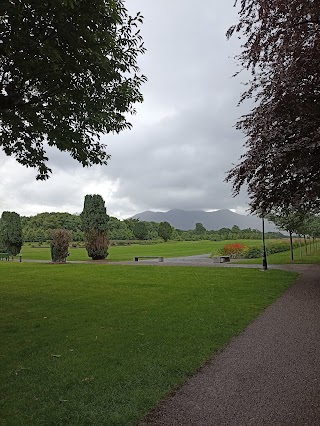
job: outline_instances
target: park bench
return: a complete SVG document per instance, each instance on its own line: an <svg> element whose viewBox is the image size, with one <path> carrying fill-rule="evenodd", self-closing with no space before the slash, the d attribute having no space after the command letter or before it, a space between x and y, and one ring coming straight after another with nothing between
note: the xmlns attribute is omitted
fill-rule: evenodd
<svg viewBox="0 0 320 426"><path fill-rule="evenodd" d="M6 259L4 260L9 261L9 253L3 252L0 253L0 258L1 260Z"/></svg>
<svg viewBox="0 0 320 426"><path fill-rule="evenodd" d="M214 263L221 263L230 262L230 256L217 256L212 258Z"/></svg>
<svg viewBox="0 0 320 426"><path fill-rule="evenodd" d="M139 259L158 259L160 263L164 261L164 257L158 256L136 256L135 258L134 256L134 261L137 262L138 262Z"/></svg>

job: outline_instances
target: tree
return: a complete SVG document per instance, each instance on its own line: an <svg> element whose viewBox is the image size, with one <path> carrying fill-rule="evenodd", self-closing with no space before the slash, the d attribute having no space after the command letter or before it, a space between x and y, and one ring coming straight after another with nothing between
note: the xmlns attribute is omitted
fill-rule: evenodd
<svg viewBox="0 0 320 426"><path fill-rule="evenodd" d="M166 243L171 237L173 232L173 228L172 227L169 223L165 221L166 222L160 222L159 224L158 233L159 237L163 238L163 239Z"/></svg>
<svg viewBox="0 0 320 426"><path fill-rule="evenodd" d="M268 220L272 221L277 227L285 231L289 232L290 242L291 258L292 262L294 259L293 244L292 237L293 233L299 233L299 230L306 219L306 214L302 211L297 211L286 209L280 209L278 208L271 213L267 216Z"/></svg>
<svg viewBox="0 0 320 426"><path fill-rule="evenodd" d="M318 208L320 204L320 169L319 165L320 151L320 117L318 113L320 101L320 51L318 47L320 42L320 1L296 0L286 1L280 0L241 0L238 24L231 27L227 33L228 38L235 33L246 38L238 59L241 67L251 71L252 78L248 85L248 90L242 95L240 102L251 98L258 104L253 110L238 121L237 128L245 132L247 152L241 157L241 162L229 171L226 180L232 182L235 195L239 193L242 186L246 184L250 198L251 210L267 212L274 206L286 209L293 205L308 208Z"/></svg>
<svg viewBox="0 0 320 426"><path fill-rule="evenodd" d="M202 223L196 223L195 226L195 234L200 235L204 235L206 233L206 229Z"/></svg>
<svg viewBox="0 0 320 426"><path fill-rule="evenodd" d="M138 73L137 56L145 51L138 26L143 21L140 13L133 17L128 14L122 0L69 0L63 1L35 0L14 1L2 0L0 18L1 37L0 52L0 146L7 155L13 155L20 164L38 169L37 179L47 179L51 170L47 165L47 158L44 145L55 146L61 151L66 151L84 166L96 164L106 164L109 157L99 140L100 134L121 131L132 126L127 120L127 113L135 113L134 104L143 100L140 88L146 78Z"/></svg>
<svg viewBox="0 0 320 426"><path fill-rule="evenodd" d="M138 221L134 223L133 230L134 235L137 239L142 240L146 239L146 238L148 234L148 228L145 222L142 222Z"/></svg>
<svg viewBox="0 0 320 426"><path fill-rule="evenodd" d="M56 229L52 231L52 240L50 244L51 252L52 262L57 263L65 263L69 253L68 254L69 245L71 238L71 232L64 229Z"/></svg>
<svg viewBox="0 0 320 426"><path fill-rule="evenodd" d="M125 222L118 219L110 216L108 222L108 236L110 240L129 240L134 238L133 232L129 229Z"/></svg>
<svg viewBox="0 0 320 426"><path fill-rule="evenodd" d="M107 228L108 216L106 212L105 204L103 198L99 195L85 195L84 206L81 217L85 240L86 249L88 253L88 256L95 260L105 259L109 255L107 251L108 247Z"/></svg>
<svg viewBox="0 0 320 426"><path fill-rule="evenodd" d="M15 212L3 211L0 222L0 246L7 251L10 255L15 256L20 252L23 243L22 234L22 229L21 222L19 214Z"/></svg>

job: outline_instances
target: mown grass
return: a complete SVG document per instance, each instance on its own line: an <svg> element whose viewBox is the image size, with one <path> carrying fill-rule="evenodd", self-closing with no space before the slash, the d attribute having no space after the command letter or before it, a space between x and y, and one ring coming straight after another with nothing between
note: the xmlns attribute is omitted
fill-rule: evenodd
<svg viewBox="0 0 320 426"><path fill-rule="evenodd" d="M1 305L0 336L1 340L0 405L1 425L109 425L133 425L163 397L197 369L218 349L222 347L237 334L294 281L297 275L283 271L260 272L260 270L187 267L168 267L70 264L58 265L0 262L0 289Z"/></svg>
<svg viewBox="0 0 320 426"><path fill-rule="evenodd" d="M149 245L140 245L136 244L125 246L110 246L108 250L109 254L106 260L113 261L124 261L133 260L133 256L155 256L174 257L194 255L216 252L225 245L236 242L230 240L217 242L204 240L206 241L186 241L180 242L174 241L165 243ZM42 260L51 260L50 249L48 248L34 248L29 245L24 245L21 251L23 255L23 259ZM85 249L83 248L70 248L69 251L70 255L68 258L69 261L83 261L90 260ZM261 241L257 240L238 240L245 245L249 246L261 244Z"/></svg>

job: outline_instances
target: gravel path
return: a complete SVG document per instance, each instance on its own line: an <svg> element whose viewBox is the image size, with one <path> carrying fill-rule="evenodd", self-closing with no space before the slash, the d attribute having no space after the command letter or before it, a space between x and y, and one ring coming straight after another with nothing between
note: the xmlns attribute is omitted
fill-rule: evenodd
<svg viewBox="0 0 320 426"><path fill-rule="evenodd" d="M190 379L176 392L156 408L139 426L176 426L180 425L213 426L320 426L320 265L305 265L304 272L293 286L273 304L268 308L241 334L232 340L229 345L202 368L199 373Z"/></svg>

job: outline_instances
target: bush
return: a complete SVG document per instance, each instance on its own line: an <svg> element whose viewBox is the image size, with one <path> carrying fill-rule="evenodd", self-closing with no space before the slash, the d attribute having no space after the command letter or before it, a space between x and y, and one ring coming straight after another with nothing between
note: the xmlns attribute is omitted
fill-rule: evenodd
<svg viewBox="0 0 320 426"><path fill-rule="evenodd" d="M267 255L286 251L290 250L290 242L284 241L282 242L268 243L266 250ZM258 258L263 256L263 247L259 245L260 246L255 246L247 247L244 253L244 257L247 259ZM298 242L293 242L293 248L299 247L299 242L297 241Z"/></svg>
<svg viewBox="0 0 320 426"><path fill-rule="evenodd" d="M65 263L68 256L69 255L68 250L71 237L70 232L64 229L56 229L52 231L52 240L50 245L51 249L51 252L52 262L59 263Z"/></svg>
<svg viewBox="0 0 320 426"><path fill-rule="evenodd" d="M225 256L229 256L232 258L243 258L244 256L244 254L247 248L245 245L239 243L235 243L233 244L229 244L224 246L219 252L219 254Z"/></svg>

